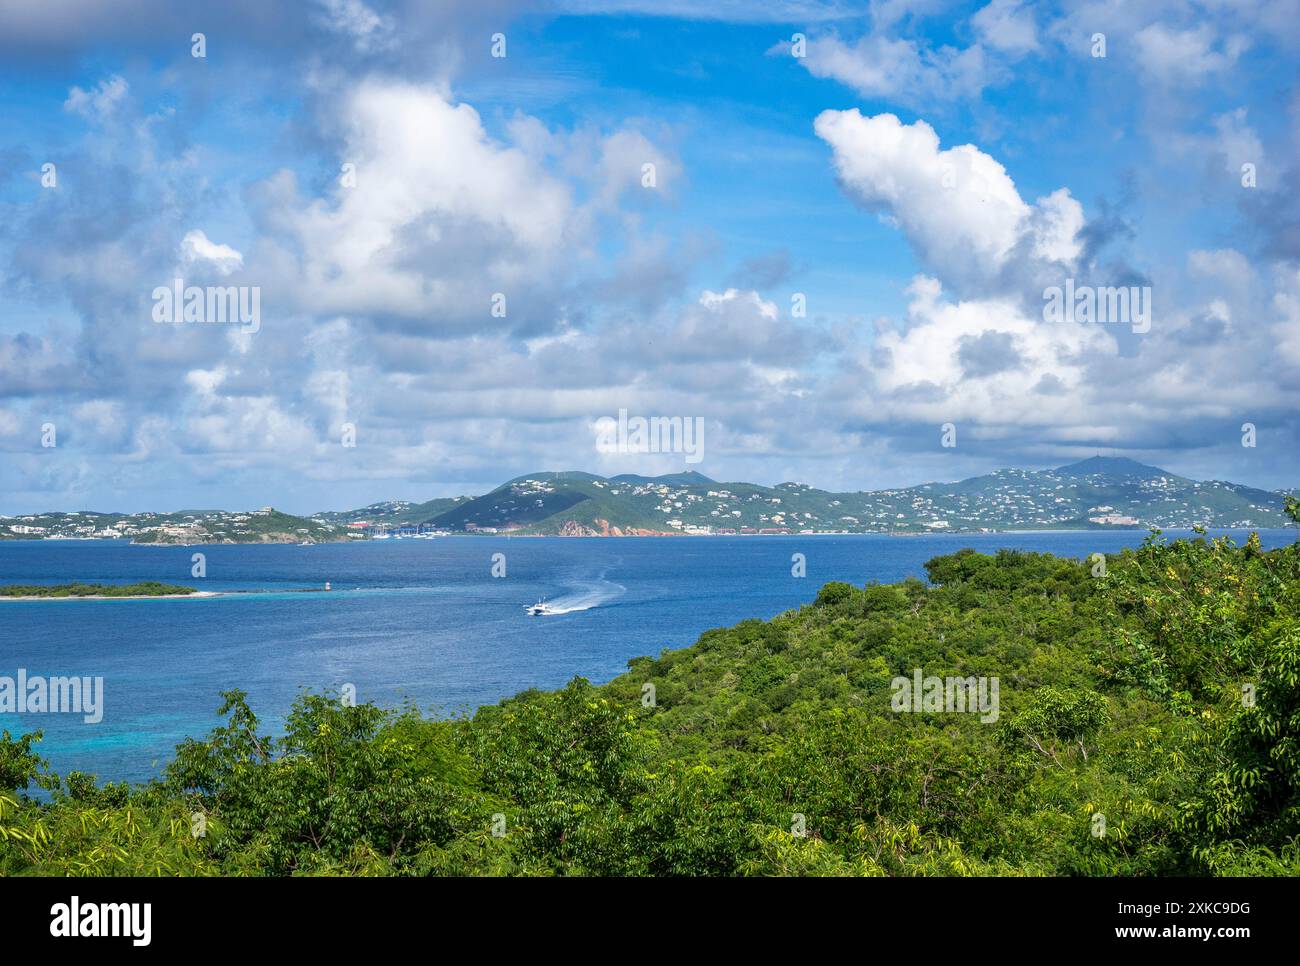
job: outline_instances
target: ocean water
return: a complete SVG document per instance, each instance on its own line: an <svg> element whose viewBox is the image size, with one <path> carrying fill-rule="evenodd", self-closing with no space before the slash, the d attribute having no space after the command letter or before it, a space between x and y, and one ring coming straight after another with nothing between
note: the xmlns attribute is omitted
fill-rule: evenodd
<svg viewBox="0 0 1300 966"><path fill-rule="evenodd" d="M658 538L540 538L466 537L301 546L137 547L118 542L0 542L0 584L164 581L215 591L256 591L203 599L0 602L0 677L74 675L104 678L103 720L91 725L75 714L0 714L0 727L16 734L43 728L42 753L58 773L82 769L107 779L141 781L157 775L180 739L205 734L215 725L221 690L243 688L268 730L275 733L297 694L355 685L358 700L393 706L409 701L431 715L463 714L531 687L554 689L578 675L600 684L622 673L630 659L692 644L703 631L752 617L767 618L810 601L826 580L889 582L923 574L925 560L969 546L987 552L1009 546L1077 557L1139 544L1143 531L965 535ZM1295 540L1294 529L1261 532L1267 548ZM530 618L524 608L544 596L559 614ZM191 554L201 551L207 556L207 579L191 579ZM805 554L807 577L791 576L793 553ZM491 577L492 556L505 553L506 577Z"/></svg>

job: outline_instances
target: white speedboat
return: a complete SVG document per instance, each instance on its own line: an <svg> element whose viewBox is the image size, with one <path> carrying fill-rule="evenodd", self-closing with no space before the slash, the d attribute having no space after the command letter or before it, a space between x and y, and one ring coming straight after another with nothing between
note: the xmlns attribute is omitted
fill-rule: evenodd
<svg viewBox="0 0 1300 966"><path fill-rule="evenodd" d="M555 613L547 603L542 599L535 604L525 608L530 616L549 616Z"/></svg>

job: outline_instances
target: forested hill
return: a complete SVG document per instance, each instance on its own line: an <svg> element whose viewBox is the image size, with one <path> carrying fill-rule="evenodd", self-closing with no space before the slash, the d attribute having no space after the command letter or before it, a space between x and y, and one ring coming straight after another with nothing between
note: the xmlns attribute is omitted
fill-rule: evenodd
<svg viewBox="0 0 1300 966"><path fill-rule="evenodd" d="M861 586L827 583L812 604L774 618L707 632L692 646L630 661L628 673L599 688L577 679L559 692L527 692L461 721L437 721L314 695L299 700L283 740L267 738L240 692L226 695L227 726L180 746L162 781L145 788L98 787L85 776L39 779L54 790L52 804L37 804L21 792L41 771L31 738L0 743L0 837L0 871L12 874L186 874L1049 875L1300 874L1300 553L1295 545L1264 553L1256 540L1166 543L1154 537L1138 550L1086 562L1009 551L990 557L965 551L929 562L930 581Z"/></svg>
<svg viewBox="0 0 1300 966"><path fill-rule="evenodd" d="M361 520L379 527L425 525L442 530L591 535L666 533L936 532L1019 529L1125 527L1285 527L1284 494L1221 481L1195 481L1129 459L1096 457L1048 471L1008 469L960 481L863 492L832 492L793 482L770 487L747 483L720 483L694 472L655 477L625 475L609 478L578 472L537 473L514 479L477 498L419 504L387 503L360 510L318 515L319 522L356 525Z"/></svg>

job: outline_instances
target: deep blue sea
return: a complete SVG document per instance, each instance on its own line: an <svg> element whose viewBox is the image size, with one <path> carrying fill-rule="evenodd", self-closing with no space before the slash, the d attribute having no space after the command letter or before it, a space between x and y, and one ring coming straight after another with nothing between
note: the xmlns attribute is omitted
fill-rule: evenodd
<svg viewBox="0 0 1300 966"><path fill-rule="evenodd" d="M438 716L464 713L532 687L551 689L579 675L599 684L619 675L633 657L691 645L703 631L752 617L767 618L809 601L826 580L889 582L923 574L925 560L969 546L987 552L1010 546L1078 557L1141 543L1143 531L971 535L657 538L549 538L461 537L304 546L143 547L118 542L0 541L0 584L164 581L212 591L259 591L204 599L0 602L0 674L103 676L104 720L90 725L74 714L0 714L0 727L16 733L44 728L41 751L56 771L84 770L105 779L141 781L157 775L181 738L202 735L215 725L221 690L243 688L269 731L275 732L298 693L355 685L357 699L394 707L407 700ZM530 618L524 609L543 596L562 614ZM1261 532L1267 548L1295 540L1294 529ZM191 578L191 555L207 554L207 579ZM806 555L807 577L791 576L793 553ZM491 577L492 555L506 554L506 577Z"/></svg>

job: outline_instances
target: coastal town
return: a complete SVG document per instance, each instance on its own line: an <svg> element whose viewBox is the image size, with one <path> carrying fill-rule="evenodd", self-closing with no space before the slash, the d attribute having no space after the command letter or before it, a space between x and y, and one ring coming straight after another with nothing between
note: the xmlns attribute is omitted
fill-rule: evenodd
<svg viewBox="0 0 1300 966"><path fill-rule="evenodd" d="M1290 492L1272 492L1221 481L1195 481L1129 461L1096 459L1052 470L1006 469L963 481L839 494L792 482L770 487L747 483L719 483L696 473L651 477L626 475L609 478L578 472L532 474L509 482L481 496L436 499L425 503L385 501L357 509L296 516L269 507L243 512L221 510L135 513L55 512L0 517L0 539L112 539L144 544L253 543L314 543L435 537L449 534L593 536L687 535L696 536L881 533L902 535L1047 529L1144 528L1248 528L1288 526L1283 504Z"/></svg>

